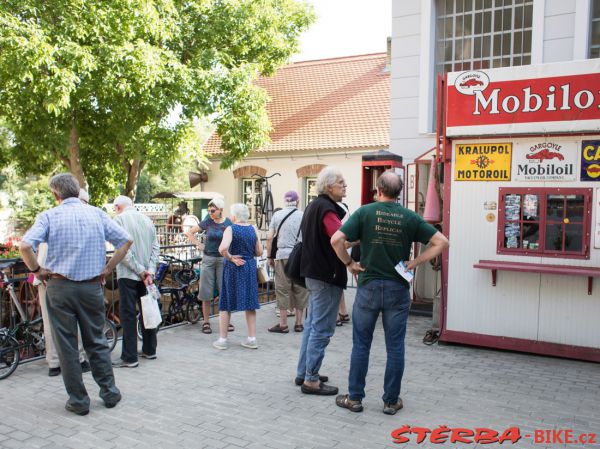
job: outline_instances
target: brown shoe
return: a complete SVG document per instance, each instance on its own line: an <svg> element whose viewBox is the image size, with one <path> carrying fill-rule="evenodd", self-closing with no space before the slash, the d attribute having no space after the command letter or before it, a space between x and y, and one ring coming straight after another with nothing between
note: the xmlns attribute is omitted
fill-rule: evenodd
<svg viewBox="0 0 600 449"><path fill-rule="evenodd" d="M392 415L396 414L397 411L403 408L403 402L401 398L399 398L397 403L393 404L388 403L384 401L383 413L388 415Z"/></svg>
<svg viewBox="0 0 600 449"><path fill-rule="evenodd" d="M362 412L363 408L361 400L351 400L348 394L343 395L338 395L335 402L339 407L346 408L353 412Z"/></svg>
<svg viewBox="0 0 600 449"><path fill-rule="evenodd" d="M289 331L289 327L287 326L282 326L279 324L276 325L268 329L269 332L276 333L288 333Z"/></svg>

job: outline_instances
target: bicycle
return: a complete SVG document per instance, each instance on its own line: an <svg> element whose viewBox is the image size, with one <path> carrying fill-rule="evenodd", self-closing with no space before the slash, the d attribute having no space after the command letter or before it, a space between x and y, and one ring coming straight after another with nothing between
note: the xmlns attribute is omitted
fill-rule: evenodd
<svg viewBox="0 0 600 449"><path fill-rule="evenodd" d="M193 267L197 263L201 261L200 257L194 258L189 261L184 261L168 255L162 255L163 261L158 267L156 280L157 286L161 295L170 295L170 300L166 315L163 315L163 323L166 325L172 325L186 321L192 324L197 323L201 316L202 308L202 304L198 297L198 286L199 276ZM142 329L141 324L139 312L136 326L137 330L138 339L142 341ZM165 285L168 270L171 274L171 281L176 281L180 286ZM182 267L173 273L172 265L179 265ZM159 307L162 308L162 303L159 303Z"/></svg>
<svg viewBox="0 0 600 449"><path fill-rule="evenodd" d="M28 358L43 355L45 351L45 343L42 318L39 317L33 320L29 320L16 294L13 281L6 276L2 270L8 268L14 264L14 262L8 265L0 265L0 287L7 291L11 301L11 321L15 324L10 328L4 328L0 329L0 379L4 379L10 376L16 369L21 358ZM21 319L17 322L17 313Z"/></svg>
<svg viewBox="0 0 600 449"><path fill-rule="evenodd" d="M263 229L263 221L266 229L269 226L274 210L273 194L272 196L271 186L267 180L275 176L281 176L281 173L275 173L267 177L256 174L251 175L258 177L259 191L256 196L255 205L255 214L256 224L259 229Z"/></svg>

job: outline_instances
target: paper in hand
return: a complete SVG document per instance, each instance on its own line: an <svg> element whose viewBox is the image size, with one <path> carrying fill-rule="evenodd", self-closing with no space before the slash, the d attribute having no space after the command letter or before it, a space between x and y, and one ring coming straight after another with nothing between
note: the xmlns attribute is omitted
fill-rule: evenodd
<svg viewBox="0 0 600 449"><path fill-rule="evenodd" d="M405 263L401 261L395 266L395 269L407 282L411 283L414 277L414 275L412 271L407 270Z"/></svg>

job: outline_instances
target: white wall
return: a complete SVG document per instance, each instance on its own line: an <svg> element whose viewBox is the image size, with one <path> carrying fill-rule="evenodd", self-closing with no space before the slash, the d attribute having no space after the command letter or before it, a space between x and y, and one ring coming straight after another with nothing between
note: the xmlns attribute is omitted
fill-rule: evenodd
<svg viewBox="0 0 600 449"><path fill-rule="evenodd" d="M267 176L277 172L283 176L274 177L269 180L272 187L275 208L283 206L283 194L290 190L295 190L302 196L304 187L302 178L298 178L296 170L301 167L313 164L333 165L341 169L348 185L347 190L347 198L343 201L348 204L351 212L355 210L360 206L361 197L360 193L361 185L361 154L372 153L371 151L362 153L318 156L313 155L305 156L292 155L255 158L247 158L237 166L241 167L248 165L258 166L267 169ZM209 181L204 184L204 190L218 192L224 195L227 208L230 204L241 201L241 184L239 179L234 179L233 170L220 170L218 161L213 161L208 174Z"/></svg>
<svg viewBox="0 0 600 449"><path fill-rule="evenodd" d="M592 267L600 267L600 249L594 249L594 225L596 218L597 207L592 207L591 225L592 229L590 259L568 259L497 254L498 210L486 210L483 203L493 201L499 205L499 187L535 187L596 188L600 186L597 182L457 182L452 179L450 211L450 242L448 272L447 314L446 329L471 333L518 338L569 345L600 348L600 328L597 324L597 318L600 314L600 301L596 300L600 286L600 279L595 277L592 296L588 295L587 277L513 272L497 270L497 286L492 286L490 270L477 269L472 266L480 260L516 261L549 265L570 265ZM574 137L558 137L551 140L559 142L573 141ZM497 216L491 223L486 220L487 213L493 213ZM523 138L519 141L535 143L541 139ZM493 142L493 139L481 139L478 143ZM600 138L591 136L583 139L594 140ZM514 152L517 139L512 139ZM594 191L595 205L599 201Z"/></svg>

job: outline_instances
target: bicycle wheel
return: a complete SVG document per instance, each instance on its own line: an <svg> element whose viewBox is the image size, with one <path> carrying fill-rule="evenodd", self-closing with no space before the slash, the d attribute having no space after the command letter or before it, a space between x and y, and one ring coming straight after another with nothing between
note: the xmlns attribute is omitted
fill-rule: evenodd
<svg viewBox="0 0 600 449"><path fill-rule="evenodd" d="M202 303L195 298L188 302L186 314L187 320L190 324L194 324L198 322L202 314Z"/></svg>
<svg viewBox="0 0 600 449"><path fill-rule="evenodd" d="M263 220L262 195L260 192L256 197L255 202L255 216L256 224L259 229L262 227Z"/></svg>
<svg viewBox="0 0 600 449"><path fill-rule="evenodd" d="M174 291L171 295L171 301L168 308L168 313L165 319L165 324L174 324L182 322L186 319L186 312L182 304L182 298L180 298L179 293L174 293Z"/></svg>
<svg viewBox="0 0 600 449"><path fill-rule="evenodd" d="M265 202L264 207L264 213L266 220L265 226L266 230L269 226L274 212L274 205L272 193L269 189L266 194Z"/></svg>
<svg viewBox="0 0 600 449"><path fill-rule="evenodd" d="M109 350L112 351L116 346L118 339L117 328L114 322L113 322L106 317L103 332L106 337L108 344Z"/></svg>
<svg viewBox="0 0 600 449"><path fill-rule="evenodd" d="M20 282L18 290L18 297L19 301L22 305L25 313L29 321L33 320L39 316L41 312L38 296L37 288L30 283L24 280L25 281Z"/></svg>
<svg viewBox="0 0 600 449"><path fill-rule="evenodd" d="M140 314L137 315L136 326L136 330L137 336L139 341L143 341L142 329L140 317ZM158 332L160 328L160 324L156 329L156 332Z"/></svg>
<svg viewBox="0 0 600 449"><path fill-rule="evenodd" d="M20 358L19 343L11 336L4 334L0 336L0 379L4 379L10 376L17 368Z"/></svg>

